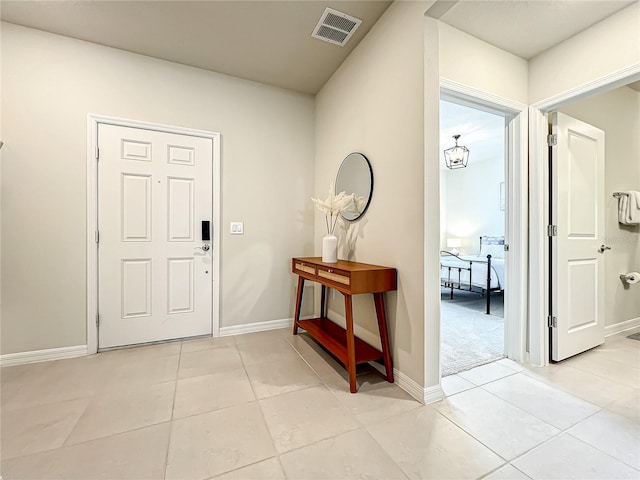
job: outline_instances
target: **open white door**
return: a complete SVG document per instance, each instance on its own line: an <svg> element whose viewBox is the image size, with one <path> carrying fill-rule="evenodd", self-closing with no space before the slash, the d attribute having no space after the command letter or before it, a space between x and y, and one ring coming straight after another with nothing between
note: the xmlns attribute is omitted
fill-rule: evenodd
<svg viewBox="0 0 640 480"><path fill-rule="evenodd" d="M212 221L212 139L122 126L99 124L98 200L99 338L99 348L119 346L208 334L212 334L212 253L209 240L202 240L206 233L201 221Z"/></svg>
<svg viewBox="0 0 640 480"><path fill-rule="evenodd" d="M554 113L551 118L552 132L556 137L551 153L551 176L552 180L551 205L551 222L558 229L551 238L551 310L552 314L551 343L551 360L559 361L604 343L604 248L604 186L605 136L602 130L560 113Z"/></svg>

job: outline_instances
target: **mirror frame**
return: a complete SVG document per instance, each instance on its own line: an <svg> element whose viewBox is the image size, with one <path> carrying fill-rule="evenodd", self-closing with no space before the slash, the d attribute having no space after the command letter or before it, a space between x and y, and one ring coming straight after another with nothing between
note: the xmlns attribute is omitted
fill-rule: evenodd
<svg viewBox="0 0 640 480"><path fill-rule="evenodd" d="M359 155L365 160L369 175L370 183L370 190L368 198L365 206L358 216L352 219L346 218L341 211L340 215L345 221L352 222L358 221L367 211L371 202L373 194L374 184L374 179L373 172L371 164L366 155L360 152L351 152L345 157L341 163L335 178L334 185L334 194L339 193L336 188L338 181L339 176L342 169L344 165L346 160L352 155Z"/></svg>

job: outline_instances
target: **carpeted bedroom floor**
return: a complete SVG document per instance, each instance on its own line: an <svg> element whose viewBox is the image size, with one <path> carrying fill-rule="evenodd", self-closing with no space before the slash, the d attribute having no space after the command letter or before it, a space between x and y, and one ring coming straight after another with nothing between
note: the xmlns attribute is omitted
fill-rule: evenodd
<svg viewBox="0 0 640 480"><path fill-rule="evenodd" d="M444 289L441 293L442 318L441 329L441 362L442 376L447 376L479 366L499 359L504 357L504 295L492 295L491 302L491 315L485 314L486 298L479 294L459 291L455 291L453 301L449 297L449 291Z"/></svg>

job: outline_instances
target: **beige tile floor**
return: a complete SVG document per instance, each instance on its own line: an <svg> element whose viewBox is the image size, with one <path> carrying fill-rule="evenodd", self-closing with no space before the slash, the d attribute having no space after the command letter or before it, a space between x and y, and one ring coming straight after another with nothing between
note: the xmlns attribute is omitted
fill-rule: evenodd
<svg viewBox="0 0 640 480"><path fill-rule="evenodd" d="M328 479L356 478L377 479L640 479L640 343L620 335L608 338L605 345L562 363L544 368L526 368L507 359L442 379L447 399L425 407L366 367L359 372L360 391L350 395L345 370L305 336L292 337L288 329L233 337L185 341L102 353L95 356L2 368L2 475L4 480L33 479L243 479Z"/></svg>

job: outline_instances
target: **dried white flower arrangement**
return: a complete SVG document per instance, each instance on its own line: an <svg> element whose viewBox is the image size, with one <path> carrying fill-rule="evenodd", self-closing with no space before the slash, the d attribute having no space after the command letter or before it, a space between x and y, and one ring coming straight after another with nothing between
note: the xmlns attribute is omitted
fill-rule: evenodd
<svg viewBox="0 0 640 480"><path fill-rule="evenodd" d="M328 234L333 234L336 224L341 212L357 208L355 204L357 201L354 194L347 195L344 191L334 195L331 183L329 186L329 193L327 199L323 201L323 200L312 198L311 199L319 210L325 215L325 220Z"/></svg>

